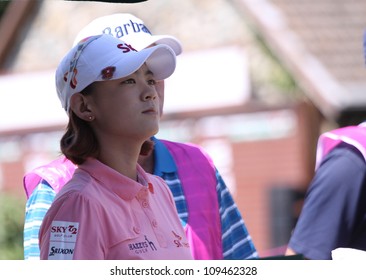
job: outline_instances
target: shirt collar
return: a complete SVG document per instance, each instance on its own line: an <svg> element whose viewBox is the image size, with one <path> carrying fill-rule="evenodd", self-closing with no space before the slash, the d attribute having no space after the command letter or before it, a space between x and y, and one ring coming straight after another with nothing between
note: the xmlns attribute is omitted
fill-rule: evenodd
<svg viewBox="0 0 366 280"><path fill-rule="evenodd" d="M158 176L162 176L164 172L165 173L172 173L177 172L177 167L173 158L171 154L167 148L161 141L154 137L150 138L154 141L154 174Z"/></svg>
<svg viewBox="0 0 366 280"><path fill-rule="evenodd" d="M97 160L92 158L88 158L83 164L79 165L78 168L83 170L90 174L98 183L104 187L108 188L120 197L125 200L131 200L135 198L140 191L146 191L148 188L149 179L145 171L137 164L137 169L139 182L131 179L121 174L108 166Z"/></svg>

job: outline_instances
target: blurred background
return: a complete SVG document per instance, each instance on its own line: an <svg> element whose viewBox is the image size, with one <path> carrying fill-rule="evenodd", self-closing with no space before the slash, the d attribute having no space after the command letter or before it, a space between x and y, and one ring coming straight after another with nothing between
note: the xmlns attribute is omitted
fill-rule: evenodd
<svg viewBox="0 0 366 280"><path fill-rule="evenodd" d="M23 259L23 231L25 203L25 194L22 183L24 173L35 167L46 163L59 155L59 142L68 118L59 104L54 85L54 72L60 60L72 45L78 31L96 17L121 12L131 13L142 19L153 34L166 34L176 36L183 44L183 54L178 57L176 73L166 81L165 109L158 137L175 141L192 142L202 145L212 157L228 186L240 210L260 255L264 257L283 253L302 206L303 195L313 175L316 143L319 134L332 128L359 123L366 118L366 76L363 51L363 34L366 23L366 0L150 0L133 4L90 1L36 0L0 1L0 250L0 259Z"/></svg>

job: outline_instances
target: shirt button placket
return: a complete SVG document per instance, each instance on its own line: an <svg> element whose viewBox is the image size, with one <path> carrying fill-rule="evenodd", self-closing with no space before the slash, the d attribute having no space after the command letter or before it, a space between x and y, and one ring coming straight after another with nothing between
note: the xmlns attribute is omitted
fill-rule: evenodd
<svg viewBox="0 0 366 280"><path fill-rule="evenodd" d="M158 242L161 247L167 247L167 243L166 239L159 228L159 225L150 207L150 204L148 199L149 195L148 192L149 192L146 188L139 194L138 199L140 204L149 220L150 220L151 225L156 237ZM155 193L151 190L150 193Z"/></svg>
<svg viewBox="0 0 366 280"><path fill-rule="evenodd" d="M134 225L133 230L136 234L140 234L141 230L139 227L135 226Z"/></svg>
<svg viewBox="0 0 366 280"><path fill-rule="evenodd" d="M141 204L143 208L148 208L149 206L149 204L147 200L145 199L141 201Z"/></svg>

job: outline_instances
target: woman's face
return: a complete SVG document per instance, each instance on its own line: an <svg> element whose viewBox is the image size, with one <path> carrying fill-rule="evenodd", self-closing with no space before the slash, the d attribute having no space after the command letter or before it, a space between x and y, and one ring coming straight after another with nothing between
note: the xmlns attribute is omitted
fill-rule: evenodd
<svg viewBox="0 0 366 280"><path fill-rule="evenodd" d="M89 101L91 102L95 119L92 123L93 128L99 137L107 136L128 137L128 139L147 139L158 132L160 114L159 99L156 87L156 81L152 72L147 67L145 63L139 70L127 77L116 80L97 82L93 85L93 89L92 94L88 96Z"/></svg>
<svg viewBox="0 0 366 280"><path fill-rule="evenodd" d="M164 99L164 91L165 87L164 80L158 80L156 84L157 93L159 98L159 111L160 117L161 117L163 113Z"/></svg>

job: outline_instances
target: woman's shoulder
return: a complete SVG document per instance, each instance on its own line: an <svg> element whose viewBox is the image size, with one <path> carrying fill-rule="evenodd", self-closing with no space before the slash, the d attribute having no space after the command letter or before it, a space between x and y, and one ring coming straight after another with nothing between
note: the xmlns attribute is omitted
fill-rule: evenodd
<svg viewBox="0 0 366 280"><path fill-rule="evenodd" d="M93 185L94 181L91 175L84 171L80 169L77 169L72 177L64 186L57 195L56 198L57 199L60 197L66 197L66 195L69 199L70 197L77 196L87 198L91 196L93 188L91 186Z"/></svg>

